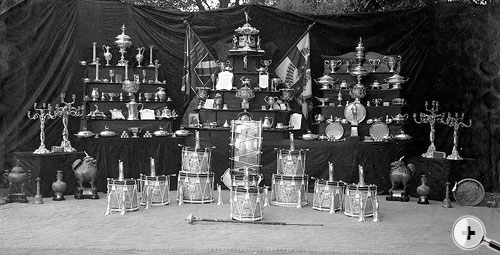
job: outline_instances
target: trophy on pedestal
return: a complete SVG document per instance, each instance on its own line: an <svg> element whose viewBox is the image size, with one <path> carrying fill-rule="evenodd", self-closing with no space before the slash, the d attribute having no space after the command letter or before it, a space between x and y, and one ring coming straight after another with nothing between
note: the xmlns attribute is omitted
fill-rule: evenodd
<svg viewBox="0 0 500 255"><path fill-rule="evenodd" d="M391 189L389 190L389 194L386 198L387 201L394 201L409 202L410 198L406 190L407 184L408 184L412 174L415 173L415 166L411 163L405 166L403 160L402 162L403 156L397 161L391 163L390 177L391 181ZM398 184L402 184L404 188L400 189L396 189Z"/></svg>
<svg viewBox="0 0 500 255"><path fill-rule="evenodd" d="M241 79L242 84L241 88L236 90L236 97L242 99L241 106L242 109L249 109L249 100L253 99L255 96L254 92L251 88L250 79L246 77L241 77L240 81Z"/></svg>
<svg viewBox="0 0 500 255"><path fill-rule="evenodd" d="M99 196L97 192L97 188L95 184L95 180L97 179L98 170L97 165L97 161L85 152L86 156L82 159L78 159L73 162L72 167L73 170L78 183L78 186L74 196L76 200L77 199L99 199ZM90 184L90 188L84 186L85 181Z"/></svg>
<svg viewBox="0 0 500 255"><path fill-rule="evenodd" d="M209 95L211 88L207 87L196 87L197 91L197 96L199 100L199 102L198 109L202 109L206 99L209 98L210 95Z"/></svg>

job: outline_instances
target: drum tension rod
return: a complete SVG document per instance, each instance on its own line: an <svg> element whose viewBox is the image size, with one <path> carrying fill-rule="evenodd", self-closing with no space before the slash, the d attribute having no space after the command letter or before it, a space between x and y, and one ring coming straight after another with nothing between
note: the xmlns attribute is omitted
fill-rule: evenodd
<svg viewBox="0 0 500 255"><path fill-rule="evenodd" d="M210 219L198 218L193 215L194 214L189 214L185 219L188 223L189 224L193 224L198 221L215 222L229 223L250 224L274 225L286 225L307 226L323 226L323 224L316 224L300 223L296 223L276 222L271 222L251 221L240 221L234 220L214 219Z"/></svg>

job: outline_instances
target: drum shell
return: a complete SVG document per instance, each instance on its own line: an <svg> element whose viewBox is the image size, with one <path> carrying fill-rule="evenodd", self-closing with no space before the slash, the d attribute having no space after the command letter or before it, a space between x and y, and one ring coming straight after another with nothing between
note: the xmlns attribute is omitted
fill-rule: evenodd
<svg viewBox="0 0 500 255"><path fill-rule="evenodd" d="M308 175L300 176L293 176L273 174L272 178L271 205L281 206L286 207L292 207L297 206L300 190L301 196L301 205L304 206L308 204L307 192L308 190Z"/></svg>
<svg viewBox="0 0 500 255"><path fill-rule="evenodd" d="M330 211L332 203L332 196L335 195L335 199L334 206L335 211L342 210L343 204L344 202L345 184L344 182L340 182L334 181L332 182L325 180L316 179L315 184L312 208L316 210L325 211Z"/></svg>
<svg viewBox="0 0 500 255"><path fill-rule="evenodd" d="M147 202L148 191L151 195L151 205L166 205L170 203L170 176L146 176L142 175L140 179L140 184L141 204L143 205Z"/></svg>
<svg viewBox="0 0 500 255"><path fill-rule="evenodd" d="M214 201L213 197L214 183L214 172L206 173L198 173L186 172L180 171L178 178L178 186L177 199L179 199L180 189L182 189L183 197L183 203L210 203Z"/></svg>
<svg viewBox="0 0 500 255"><path fill-rule="evenodd" d="M182 152L182 156L181 171L186 172L202 173L206 173L210 172L211 164L211 148L202 149L198 149L186 147L183 147Z"/></svg>
<svg viewBox="0 0 500 255"><path fill-rule="evenodd" d="M262 187L249 187L235 186L230 189L231 195L230 194L231 212L231 218L236 220L243 221L255 221L262 220L263 214L263 208Z"/></svg>
<svg viewBox="0 0 500 255"><path fill-rule="evenodd" d="M107 182L109 210L113 212L120 212L124 196L125 198L125 211L133 211L138 210L139 206L139 198L137 180L130 179L120 180L108 179Z"/></svg>
<svg viewBox="0 0 500 255"><path fill-rule="evenodd" d="M365 217L369 217L373 216L373 203L375 202L375 198L377 194L377 186L373 185L365 186L360 186L353 184L347 186L345 190L344 203L344 214L348 216L354 217L358 217L360 213L360 197L365 204L365 208L364 213Z"/></svg>
<svg viewBox="0 0 500 255"><path fill-rule="evenodd" d="M301 176L305 175L306 150L290 150L279 149L277 152L277 174L295 176L299 175Z"/></svg>

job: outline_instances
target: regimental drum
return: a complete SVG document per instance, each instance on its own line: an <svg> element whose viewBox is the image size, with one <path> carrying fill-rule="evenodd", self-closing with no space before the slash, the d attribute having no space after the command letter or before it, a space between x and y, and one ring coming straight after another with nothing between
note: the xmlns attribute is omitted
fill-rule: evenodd
<svg viewBox="0 0 500 255"><path fill-rule="evenodd" d="M197 149L198 148L183 147L182 152L182 171L186 172L201 173L206 173L210 172L210 168L211 164L210 165L211 155L211 148Z"/></svg>
<svg viewBox="0 0 500 255"><path fill-rule="evenodd" d="M170 188L170 176L164 176L166 175L158 176L146 176L141 174L140 182L141 200L141 205L146 205L146 208L149 208L149 205L166 205L170 203L170 198L169 194Z"/></svg>
<svg viewBox="0 0 500 255"><path fill-rule="evenodd" d="M186 172L180 171L178 178L178 190L180 191L182 188L182 192L177 193L177 199L180 199L179 195L182 193L182 202L187 203L197 204L212 203L214 200L213 196L214 184L214 172L204 173L196 173Z"/></svg>
<svg viewBox="0 0 500 255"><path fill-rule="evenodd" d="M298 176L298 175L303 176L305 173L306 150L295 150L277 149L277 174L283 175Z"/></svg>
<svg viewBox="0 0 500 255"><path fill-rule="evenodd" d="M139 206L139 195L137 190L138 186L137 180L132 179L118 180L107 178L107 204L106 215L108 215L112 212L119 212L124 215L126 211L134 211L138 210Z"/></svg>
<svg viewBox="0 0 500 255"><path fill-rule="evenodd" d="M312 208L316 210L325 211L331 211L332 207L332 200L334 205L333 207L335 211L343 210L342 209L344 201L345 183L341 181L337 182L338 181L331 181L316 179L315 184Z"/></svg>
<svg viewBox="0 0 500 255"><path fill-rule="evenodd" d="M272 185L271 200L270 204L273 205L285 207L291 207L298 206L299 200L300 198L300 207L308 204L307 194L308 188L308 175L300 176L291 176L276 174L272 174Z"/></svg>
<svg viewBox="0 0 500 255"><path fill-rule="evenodd" d="M263 206L262 191L262 187L248 186L247 187L241 186L235 186L231 188L230 204L231 202L231 218L235 220L244 221L257 221L262 220L263 214Z"/></svg>
<svg viewBox="0 0 500 255"><path fill-rule="evenodd" d="M344 214L348 216L355 217L359 217L361 209L361 202L364 209L364 217L370 217L374 215L377 191L377 186L373 185L361 186L357 184L348 184L345 191L344 204Z"/></svg>

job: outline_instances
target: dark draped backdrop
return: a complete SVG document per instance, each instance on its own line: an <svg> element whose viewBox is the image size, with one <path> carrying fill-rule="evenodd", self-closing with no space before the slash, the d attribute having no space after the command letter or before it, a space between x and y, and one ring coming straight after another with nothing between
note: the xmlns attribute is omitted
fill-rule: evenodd
<svg viewBox="0 0 500 255"><path fill-rule="evenodd" d="M232 8L205 12L187 13L127 4L117 1L89 0L31 0L15 2L10 10L0 14L0 166L7 168L13 164L13 151L34 151L39 146L40 122L26 118L26 114L35 102L58 103L60 93L76 94L78 104L82 101L84 67L79 64L80 60L92 60L92 43L112 45L123 23L127 28L126 34L130 36L134 44L128 53L128 59L133 59L135 47L154 45L155 57L161 62L160 75L166 81L168 93L174 100L179 112L183 112L184 96L180 90L183 66L184 20L190 23L194 31L218 59L223 59L234 30L245 23L244 10L249 12L252 25L261 31L262 46L275 65L311 23L316 22L310 33L312 78L321 77L323 68L321 55L339 55L353 51L361 36L366 50L387 54L399 54L403 56L401 74L411 79L402 86L408 102L408 113L422 112L425 100L438 100L441 106L439 111L464 112L467 119L472 119L472 127L460 129L460 151L462 156L477 160L472 170L487 190L499 190L500 126L500 5L478 6L456 3L442 4L421 8L379 13L347 15L318 16L287 12L259 5L245 5ZM405 129L417 142L421 154L429 144L429 126L416 124L411 120ZM436 145L438 150L451 153L453 130L443 125L436 125ZM60 144L62 125L60 119L47 121L47 146ZM70 134L79 131L79 118L70 118ZM113 58L118 56L117 48L113 47Z"/></svg>

